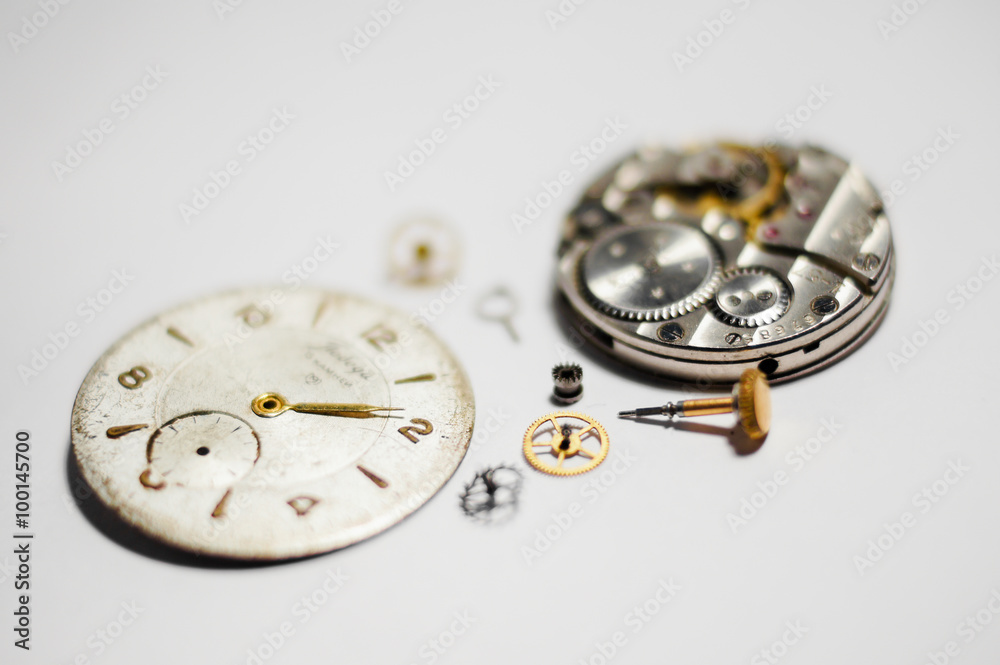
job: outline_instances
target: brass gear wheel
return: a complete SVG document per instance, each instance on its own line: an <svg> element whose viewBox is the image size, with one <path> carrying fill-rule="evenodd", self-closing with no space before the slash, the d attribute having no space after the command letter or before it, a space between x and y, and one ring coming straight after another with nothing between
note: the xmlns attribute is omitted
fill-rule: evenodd
<svg viewBox="0 0 1000 665"><path fill-rule="evenodd" d="M683 214L700 218L712 210L720 210L728 216L744 222L748 225L747 240L752 239L757 228L771 212L782 203L785 189L784 182L788 170L775 147L754 147L735 143L721 142L690 148L681 153L658 151L645 155L641 153L626 161L618 184L628 193L647 187L669 198L676 209ZM759 169L763 169L764 175L756 190L735 195L739 184ZM734 190L728 195L723 195L723 187ZM645 170L649 171L646 177L639 176ZM751 171L746 170L746 165L751 165Z"/></svg>
<svg viewBox="0 0 1000 665"><path fill-rule="evenodd" d="M536 420L528 428L524 436L523 453L529 464L536 469L548 474L558 476L570 476L582 474L593 469L603 462L609 451L609 437L602 425L593 418L576 412L562 411L551 413ZM540 441L535 438L542 426L547 423L552 424L552 438ZM589 459L585 464L570 467L563 466L565 460L578 455ZM555 465L540 460L538 455L547 453L556 459ZM584 447L584 443L590 443L596 440L600 447L598 451Z"/></svg>
<svg viewBox="0 0 1000 665"><path fill-rule="evenodd" d="M718 208L731 217L745 221L749 224L748 238L752 236L768 210L780 203L783 191L786 169L774 149L765 148L756 149L748 146L729 143L722 143L718 146L725 151L742 154L758 162L766 169L767 175L766 180L758 191L744 199L728 200L719 194L718 189L707 191L697 202L695 207L699 215L703 215L712 209Z"/></svg>

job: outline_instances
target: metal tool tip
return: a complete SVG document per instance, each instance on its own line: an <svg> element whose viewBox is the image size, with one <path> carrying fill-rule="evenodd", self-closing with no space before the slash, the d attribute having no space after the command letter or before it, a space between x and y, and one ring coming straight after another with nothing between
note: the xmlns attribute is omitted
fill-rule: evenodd
<svg viewBox="0 0 1000 665"><path fill-rule="evenodd" d="M618 414L618 418L631 418L636 417L637 413L633 410L628 410L624 411L620 411Z"/></svg>

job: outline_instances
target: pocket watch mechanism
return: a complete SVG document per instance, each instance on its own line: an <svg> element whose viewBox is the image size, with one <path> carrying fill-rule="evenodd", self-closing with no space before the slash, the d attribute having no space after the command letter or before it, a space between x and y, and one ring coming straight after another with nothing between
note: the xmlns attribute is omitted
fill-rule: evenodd
<svg viewBox="0 0 1000 665"><path fill-rule="evenodd" d="M679 151L646 147L625 158L591 185L564 223L557 276L563 311L570 324L604 353L647 372L700 383L734 383L747 368L761 369L772 382L791 379L825 367L853 351L872 334L885 315L893 280L894 256L889 223L876 190L855 166L818 147L754 146L720 143Z"/></svg>

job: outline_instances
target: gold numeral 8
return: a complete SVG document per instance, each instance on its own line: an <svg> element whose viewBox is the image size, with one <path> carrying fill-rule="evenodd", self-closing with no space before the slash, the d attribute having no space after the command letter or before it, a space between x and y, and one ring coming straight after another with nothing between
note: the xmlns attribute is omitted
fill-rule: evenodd
<svg viewBox="0 0 1000 665"><path fill-rule="evenodd" d="M143 366L135 366L128 371L123 373L118 376L118 382L124 387L128 389L137 389L147 379L151 377L151 372Z"/></svg>

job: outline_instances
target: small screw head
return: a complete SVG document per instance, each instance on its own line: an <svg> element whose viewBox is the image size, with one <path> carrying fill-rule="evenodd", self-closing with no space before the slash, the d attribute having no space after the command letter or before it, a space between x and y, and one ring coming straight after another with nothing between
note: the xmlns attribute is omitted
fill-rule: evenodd
<svg viewBox="0 0 1000 665"><path fill-rule="evenodd" d="M742 339L741 335L734 333L728 333L725 338L726 342L731 345L737 345Z"/></svg>
<svg viewBox="0 0 1000 665"><path fill-rule="evenodd" d="M674 322L668 322L659 327L657 331L657 335L661 341L668 342L674 342L682 338L684 334L683 328L678 324Z"/></svg>
<svg viewBox="0 0 1000 665"><path fill-rule="evenodd" d="M854 257L853 262L854 267L865 272L871 272L877 269L880 264L880 260L878 256L868 253L863 253Z"/></svg>
<svg viewBox="0 0 1000 665"><path fill-rule="evenodd" d="M831 314L835 312L839 309L839 302L833 296L827 295L819 295L811 302L811 310L816 314L821 316Z"/></svg>

